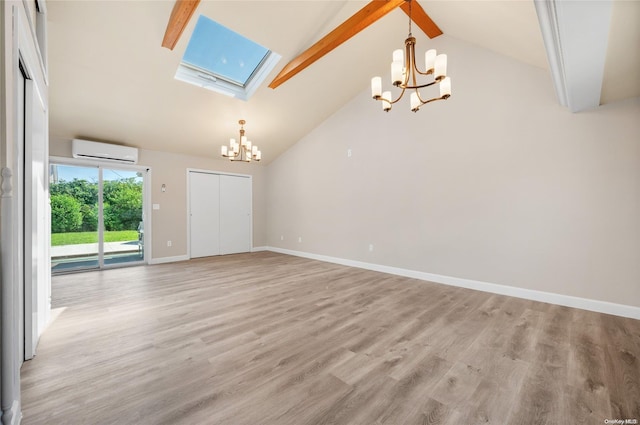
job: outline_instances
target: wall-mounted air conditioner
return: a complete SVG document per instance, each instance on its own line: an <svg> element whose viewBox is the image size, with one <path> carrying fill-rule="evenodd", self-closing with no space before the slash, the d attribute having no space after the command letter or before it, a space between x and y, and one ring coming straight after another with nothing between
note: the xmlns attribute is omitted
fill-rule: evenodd
<svg viewBox="0 0 640 425"><path fill-rule="evenodd" d="M136 164L138 160L138 149L136 148L111 144L84 140L75 138L72 142L72 154L74 158L89 159L103 161L118 162L123 163Z"/></svg>

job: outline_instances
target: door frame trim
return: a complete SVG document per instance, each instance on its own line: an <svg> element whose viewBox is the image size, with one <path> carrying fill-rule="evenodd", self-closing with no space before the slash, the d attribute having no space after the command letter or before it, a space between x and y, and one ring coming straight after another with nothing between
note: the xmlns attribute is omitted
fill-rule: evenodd
<svg viewBox="0 0 640 425"><path fill-rule="evenodd" d="M18 83L15 74L18 70L19 58L22 58L25 70L33 81L44 105L48 118L48 96L47 71L42 53L35 36L35 31L26 11L27 3L16 1L8 1L0 3L0 56L5 63L0 75L0 163L2 180L0 186L0 244L2 252L0 272L0 284L2 302L0 306L1 321L0 344L0 392L1 422L6 425L19 423L21 419L20 380L20 371L18 359L19 344L24 344L24 340L20 341L18 329L25 324L24 313L21 318L17 306L19 292L23 290L24 281L18 281L18 269L25 266L14 253L19 245L20 240L24 242L24 234L20 235L17 223L19 217L24 215L24 206L16 198L17 188L24 190L24 178L20 176L17 155L20 144L24 144L24 140L19 140L17 109ZM39 22L46 26L46 18L39 16ZM48 143L44 142L42 148L48 153ZM46 29L42 27L44 36L43 42L46 38ZM38 13L46 13L46 6L43 10ZM47 280L43 285L50 285ZM47 312L40 312L46 316Z"/></svg>

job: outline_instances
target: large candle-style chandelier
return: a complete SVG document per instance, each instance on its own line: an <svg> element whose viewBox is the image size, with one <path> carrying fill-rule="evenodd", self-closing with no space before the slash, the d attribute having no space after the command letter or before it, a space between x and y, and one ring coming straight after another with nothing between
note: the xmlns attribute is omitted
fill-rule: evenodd
<svg viewBox="0 0 640 425"><path fill-rule="evenodd" d="M240 128L240 140L239 144L233 137L230 140L229 146L223 145L221 148L221 156L228 158L232 161L236 161L251 162L252 160L259 161L261 160L261 152L256 145L253 145L251 141L248 141L245 135L244 124L247 122L244 120L239 120Z"/></svg>
<svg viewBox="0 0 640 425"><path fill-rule="evenodd" d="M397 99L393 100L390 90L382 92L382 82L381 77L377 76L371 79L371 87L373 99L382 101L382 107L385 112L391 110L393 104L397 103L403 96L407 90L413 90L410 95L410 101L411 111L417 112L422 105L438 100L444 100L449 98L451 94L451 79L446 75L447 67L447 58L446 54L437 55L436 49L429 49L425 54L426 71L422 72L418 69L415 57L415 47L416 41L411 32L411 0L409 0L409 34L405 41L405 49L398 49L393 52L393 60L391 66L391 79L394 86L399 87L401 91ZM435 84L439 85L440 93L439 97L424 100L418 90ZM433 80L424 84L418 84L417 75L433 75Z"/></svg>

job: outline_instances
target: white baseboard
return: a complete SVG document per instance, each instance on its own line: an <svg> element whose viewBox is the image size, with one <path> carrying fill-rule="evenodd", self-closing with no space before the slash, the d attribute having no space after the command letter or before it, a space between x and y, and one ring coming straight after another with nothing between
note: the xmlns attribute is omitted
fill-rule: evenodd
<svg viewBox="0 0 640 425"><path fill-rule="evenodd" d="M191 260L188 255L181 255L183 256L166 257L154 258L149 261L150 266L151 265L176 262ZM260 247L253 247L250 252L268 251L270 247L264 246Z"/></svg>
<svg viewBox="0 0 640 425"><path fill-rule="evenodd" d="M190 259L187 255L183 255L181 256L166 257L154 258L149 261L150 266L151 265L166 263L177 262L182 261L186 261Z"/></svg>
<svg viewBox="0 0 640 425"><path fill-rule="evenodd" d="M273 247L266 247L269 251L349 266L433 282L503 295L575 308L614 315L636 319L640 320L640 307L632 306L553 293L491 283L429 273L406 269L375 264L304 252Z"/></svg>

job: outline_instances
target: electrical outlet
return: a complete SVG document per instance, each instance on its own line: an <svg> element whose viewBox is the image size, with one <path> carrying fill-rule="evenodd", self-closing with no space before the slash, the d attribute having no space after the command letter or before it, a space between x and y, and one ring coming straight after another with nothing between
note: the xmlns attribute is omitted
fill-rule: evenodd
<svg viewBox="0 0 640 425"><path fill-rule="evenodd" d="M369 251L372 252L373 252L374 249L374 245L373 244L369 244Z"/></svg>
<svg viewBox="0 0 640 425"><path fill-rule="evenodd" d="M282 234L280 237L281 242L282 241L284 240L284 236Z"/></svg>
<svg viewBox="0 0 640 425"><path fill-rule="evenodd" d="M302 243L302 239L301 235L298 239L298 242L301 243Z"/></svg>
<svg viewBox="0 0 640 425"><path fill-rule="evenodd" d="M171 247L172 246L172 242L173 241L169 240L167 242L167 247Z"/></svg>
<svg viewBox="0 0 640 425"><path fill-rule="evenodd" d="M350 157L348 158L352 157L352 151L353 150L349 149L347 151L347 157Z"/></svg>

